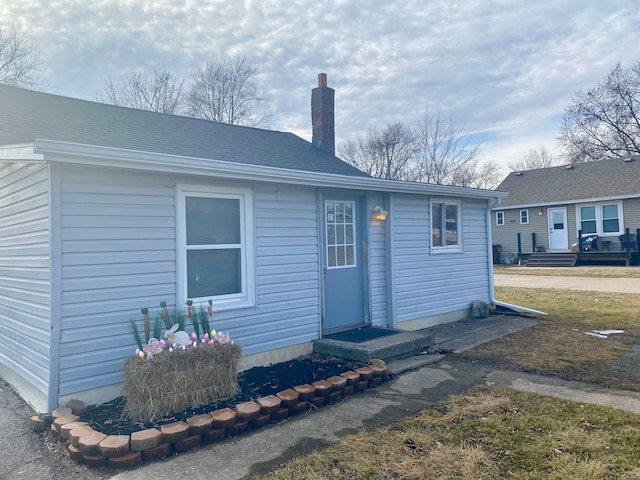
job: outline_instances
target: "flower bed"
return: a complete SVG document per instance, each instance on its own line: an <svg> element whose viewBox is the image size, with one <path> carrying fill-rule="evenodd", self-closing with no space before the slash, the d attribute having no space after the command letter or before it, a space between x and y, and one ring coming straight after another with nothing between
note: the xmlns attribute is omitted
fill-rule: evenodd
<svg viewBox="0 0 640 480"><path fill-rule="evenodd" d="M209 443L275 422L280 421L298 413L340 401L348 396L379 384L387 379L387 368L383 361L373 359L371 364L344 371L339 375L288 388L283 384L277 394L266 396L191 416L183 420L171 419L171 423L164 423L159 426L136 431L128 435L116 434L109 435L97 430L98 426L84 421L69 408L60 408L48 415L33 416L30 420L32 430L44 430L53 421L51 430L65 443L71 459L94 467L107 466L115 468L126 468L163 458L177 452L183 452L199 445Z"/></svg>

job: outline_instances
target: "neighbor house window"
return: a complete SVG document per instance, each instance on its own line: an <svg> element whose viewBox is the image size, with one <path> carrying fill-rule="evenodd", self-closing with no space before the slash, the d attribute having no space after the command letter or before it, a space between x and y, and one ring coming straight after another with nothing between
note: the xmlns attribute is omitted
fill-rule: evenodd
<svg viewBox="0 0 640 480"><path fill-rule="evenodd" d="M620 203L609 203L596 205L580 206L578 211L579 215L578 224L583 235L591 234L606 235L618 235L623 233L623 227L621 224L621 214L622 208Z"/></svg>
<svg viewBox="0 0 640 480"><path fill-rule="evenodd" d="M254 302L253 214L252 209L252 190L189 186L180 186L178 190L178 225L179 302L184 303L188 298L197 303L204 303L210 299L214 300L214 308L220 308L250 305Z"/></svg>
<svg viewBox="0 0 640 480"><path fill-rule="evenodd" d="M606 234L607 233L618 233L621 231L620 226L618 210L618 204L608 204L606 205L602 205L602 232Z"/></svg>
<svg viewBox="0 0 640 480"><path fill-rule="evenodd" d="M499 211L495 213L496 217L496 224L497 226L501 226L505 224L505 220L504 213L503 211Z"/></svg>
<svg viewBox="0 0 640 480"><path fill-rule="evenodd" d="M432 251L442 251L459 250L461 245L460 212L460 202L450 201L433 200L431 203L431 227Z"/></svg>
<svg viewBox="0 0 640 480"><path fill-rule="evenodd" d="M528 210L520 210L520 224L529 224L529 217Z"/></svg>

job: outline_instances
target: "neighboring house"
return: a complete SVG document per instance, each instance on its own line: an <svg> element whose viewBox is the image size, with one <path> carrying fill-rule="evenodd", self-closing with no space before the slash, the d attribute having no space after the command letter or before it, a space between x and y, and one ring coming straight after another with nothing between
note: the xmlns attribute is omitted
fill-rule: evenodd
<svg viewBox="0 0 640 480"><path fill-rule="evenodd" d="M289 133L228 125L107 105L0 85L0 324L0 372L38 411L47 411L75 397L90 403L105 401L120 395L123 364L136 348L130 333L130 320L139 319L142 306L157 314L161 300L173 308L183 308L188 298L197 306L213 299L215 329L228 332L243 349L243 368L287 360L312 351L312 342L326 334L368 325L417 329L466 317L472 300L493 301L490 229L491 207L503 194L492 191L373 179L333 155L333 89L326 86L326 74L319 75L320 85L312 91L313 144Z"/></svg>
<svg viewBox="0 0 640 480"><path fill-rule="evenodd" d="M569 252L572 246L578 242L578 231L584 237L597 235L595 249L600 252L618 252L622 250L620 238L628 227L633 236L640 227L640 157L613 159L510 173L495 190L510 193L493 211L492 226L493 244L501 246L501 262L512 262L518 255L518 236L520 240L520 253L527 254L538 251L555 252Z"/></svg>

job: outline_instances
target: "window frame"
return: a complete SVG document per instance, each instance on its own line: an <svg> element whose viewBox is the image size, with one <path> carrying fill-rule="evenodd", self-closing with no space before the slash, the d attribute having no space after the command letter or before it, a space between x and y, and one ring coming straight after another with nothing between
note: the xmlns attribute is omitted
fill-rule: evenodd
<svg viewBox="0 0 640 480"><path fill-rule="evenodd" d="M178 184L176 188L176 245L177 283L176 300L178 306L184 305L187 300L192 300L195 305L205 305L210 298L216 311L255 306L255 262L254 235L254 217L253 190L249 188L226 187L210 185ZM187 297L188 280L187 263L187 253L190 249L187 244L186 223L186 197L238 199L240 203L240 259L241 289L239 293L193 298Z"/></svg>
<svg viewBox="0 0 640 480"><path fill-rule="evenodd" d="M454 253L459 253L463 251L462 232L462 200L442 199L444 198L432 198L429 203L429 240L431 254ZM434 204L445 204L445 216L446 214L446 206L456 206L457 210L456 226L457 224L456 237L457 241L455 245L433 245L433 227L434 223L433 218L433 208ZM445 239L446 237L446 224L445 226Z"/></svg>
<svg viewBox="0 0 640 480"><path fill-rule="evenodd" d="M520 224L523 225L528 225L530 222L529 212L528 209L522 209L521 211L520 209L519 216ZM526 221L523 220L523 215L524 213L526 217Z"/></svg>
<svg viewBox="0 0 640 480"><path fill-rule="evenodd" d="M505 212L503 211L496 211L495 214L495 218L496 226L504 226L505 224Z"/></svg>
<svg viewBox="0 0 640 480"><path fill-rule="evenodd" d="M616 201L610 201L608 202L603 202L583 204L576 205L576 225L578 231L582 231L582 225L583 221L582 216L582 209L590 207L594 208L595 212L595 220L589 219L584 221L595 221L596 231L587 233L582 232L582 236L593 235L597 235L603 237L615 237L623 234L625 229L624 224L623 203ZM604 220L611 220L611 218L604 218L603 209L607 206L612 206L614 204L617 208L618 232L604 232Z"/></svg>

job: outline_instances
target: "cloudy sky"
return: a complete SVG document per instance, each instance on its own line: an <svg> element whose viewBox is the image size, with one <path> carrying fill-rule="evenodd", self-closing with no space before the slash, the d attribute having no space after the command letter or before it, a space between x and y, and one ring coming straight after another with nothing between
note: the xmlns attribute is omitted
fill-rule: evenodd
<svg viewBox="0 0 640 480"><path fill-rule="evenodd" d="M42 73L50 82L50 92L92 100L104 92L105 78L119 79L135 68L160 64L181 77L211 56L244 54L251 64L259 68L264 85L273 95L278 119L274 129L291 131L310 140L310 89L317 85L317 73L327 72L330 86L336 89L336 128L338 145L353 135L397 120L415 124L427 109L452 117L454 124L482 139L480 159L493 160L504 166L530 149L544 146L554 154L560 153L555 140L559 118L575 92L596 86L618 61L628 68L639 59L640 11L637 0L332 0L0 0L0 22L20 22L28 34L38 42L45 61Z"/></svg>

